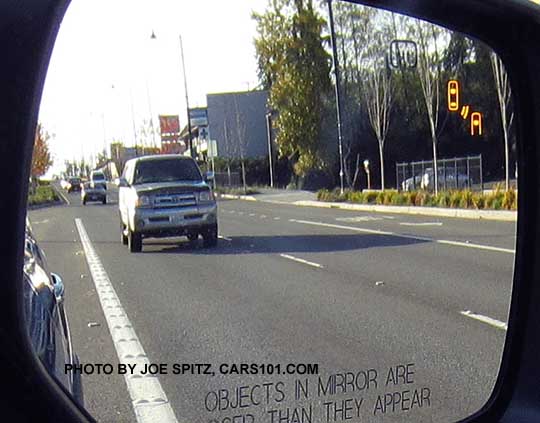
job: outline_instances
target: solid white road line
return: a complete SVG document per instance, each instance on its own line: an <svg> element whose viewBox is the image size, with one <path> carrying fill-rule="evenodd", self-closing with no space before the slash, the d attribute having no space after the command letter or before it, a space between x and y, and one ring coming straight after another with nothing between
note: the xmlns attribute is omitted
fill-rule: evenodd
<svg viewBox="0 0 540 423"><path fill-rule="evenodd" d="M441 222L423 222L419 223L405 222L400 222L399 225L406 226L441 226L444 224Z"/></svg>
<svg viewBox="0 0 540 423"><path fill-rule="evenodd" d="M218 234L218 238L221 239L228 241L232 241L232 239L225 236L219 235Z"/></svg>
<svg viewBox="0 0 540 423"><path fill-rule="evenodd" d="M62 197L63 201L64 200L67 205L71 205L71 203L66 195L63 193L61 188L59 189L55 187L55 189L58 195Z"/></svg>
<svg viewBox="0 0 540 423"><path fill-rule="evenodd" d="M447 245L457 246L484 250L511 254L515 254L515 250L504 248L458 241L439 239L434 239L426 237L411 235L400 234L392 232L379 230L355 227L317 222L292 219L289 219L290 222L318 226L355 231L356 232L368 233L372 234L392 236L407 239L430 242Z"/></svg>
<svg viewBox="0 0 540 423"><path fill-rule="evenodd" d="M120 364L136 365L135 369L141 369L150 362L129 319L99 258L92 245L81 219L76 217L75 221L90 270L109 329L117 354ZM126 374L124 376L138 423L153 423L157 422L172 423L177 423L178 421L164 391L156 376L142 375L136 370L133 375Z"/></svg>
<svg viewBox="0 0 540 423"><path fill-rule="evenodd" d="M281 257L300 263L308 265L313 267L320 268L325 268L320 264L312 262L302 259L289 255L285 254L279 254Z"/></svg>
<svg viewBox="0 0 540 423"><path fill-rule="evenodd" d="M503 322L493 318L479 314L474 313L469 310L464 310L466 311L462 311L459 313L465 316L482 322L502 330L507 330L507 324Z"/></svg>

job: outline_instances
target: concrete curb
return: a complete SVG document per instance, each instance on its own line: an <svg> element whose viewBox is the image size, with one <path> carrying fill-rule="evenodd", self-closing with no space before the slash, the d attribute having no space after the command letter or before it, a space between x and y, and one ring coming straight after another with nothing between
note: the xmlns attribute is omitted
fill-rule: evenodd
<svg viewBox="0 0 540 423"><path fill-rule="evenodd" d="M220 199L221 198L228 199L236 199L248 201L259 201L254 196L242 195L223 194L219 194Z"/></svg>
<svg viewBox="0 0 540 423"><path fill-rule="evenodd" d="M376 205L356 204L336 202L304 201L296 201L288 203L284 202L278 202L281 204L288 204L297 206L308 207L328 208L357 211L400 214L427 216L443 217L484 220L515 222L517 221L517 212L504 210L483 210L461 209L412 206L394 206ZM277 202L273 201L259 200L253 196L234 195L224 194L220 198L265 202Z"/></svg>
<svg viewBox="0 0 540 423"><path fill-rule="evenodd" d="M349 210L377 212L416 215L473 219L493 220L502 221L517 221L517 211L512 211L459 209L447 208L426 207L412 206L396 206L374 205L357 204L310 201L298 201L293 203L294 205L303 206L325 208L335 208Z"/></svg>

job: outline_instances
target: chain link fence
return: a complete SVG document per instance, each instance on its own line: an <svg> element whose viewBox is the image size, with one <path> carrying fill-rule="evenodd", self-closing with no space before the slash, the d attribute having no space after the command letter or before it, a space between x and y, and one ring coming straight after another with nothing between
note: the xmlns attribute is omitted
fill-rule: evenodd
<svg viewBox="0 0 540 423"><path fill-rule="evenodd" d="M437 160L438 191L442 190L467 189L475 191L483 191L484 185L482 169L482 155L459 158L445 159ZM404 191L423 190L434 191L435 186L435 182L433 166L433 160L405 163L396 163L396 180L398 189Z"/></svg>
<svg viewBox="0 0 540 423"><path fill-rule="evenodd" d="M239 172L215 172L214 177L216 186L223 187L228 187L233 188L242 186L242 182L241 177Z"/></svg>

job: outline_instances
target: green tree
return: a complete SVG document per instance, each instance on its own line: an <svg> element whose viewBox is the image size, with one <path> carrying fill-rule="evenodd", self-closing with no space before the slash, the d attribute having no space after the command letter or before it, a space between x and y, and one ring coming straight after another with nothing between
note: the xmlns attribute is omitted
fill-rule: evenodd
<svg viewBox="0 0 540 423"><path fill-rule="evenodd" d="M312 169L322 167L321 125L325 96L331 90L330 75L330 57L325 48L325 39L322 33L326 23L315 9L312 0L270 0L269 6L264 14L253 14L254 18L257 22L258 37L254 40L259 66L259 77L263 86L270 91L269 106L278 112L274 124L277 132L276 141L281 156L287 156L295 162L294 169L296 174L302 176Z"/></svg>

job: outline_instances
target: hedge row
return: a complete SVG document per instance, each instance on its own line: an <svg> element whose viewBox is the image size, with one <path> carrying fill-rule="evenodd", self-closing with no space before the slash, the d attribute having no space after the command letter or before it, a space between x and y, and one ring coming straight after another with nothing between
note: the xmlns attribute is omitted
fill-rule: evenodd
<svg viewBox="0 0 540 423"><path fill-rule="evenodd" d="M513 188L506 192L497 189L489 194L476 193L468 190L458 191L448 191L440 192L436 195L425 191L401 192L393 190L387 190L383 192L378 192L374 191L368 192L352 191L348 190L341 194L339 189L329 190L324 189L317 192L317 199L320 201L333 202L346 202L364 204L393 205L400 206L418 206L471 209L512 210L517 210L517 193Z"/></svg>
<svg viewBox="0 0 540 423"><path fill-rule="evenodd" d="M28 195L28 205L32 206L56 202L60 200L57 194L53 188L49 185L41 185L36 187L35 193Z"/></svg>

